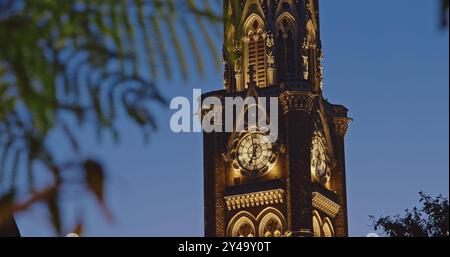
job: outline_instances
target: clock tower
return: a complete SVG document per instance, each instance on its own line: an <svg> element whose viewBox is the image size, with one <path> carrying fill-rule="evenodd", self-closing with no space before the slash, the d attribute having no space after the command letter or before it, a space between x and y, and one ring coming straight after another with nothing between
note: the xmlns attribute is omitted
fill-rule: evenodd
<svg viewBox="0 0 450 257"><path fill-rule="evenodd" d="M253 237L313 236L320 237L344 237L348 235L344 139L350 119L344 106L332 104L323 98L322 47L320 37L319 0L224 0L225 30L223 58L225 68L224 77L224 89L204 94L201 98L216 97L224 103L226 97L240 97L277 98L279 104L278 119L269 121L278 123L277 139L273 142L264 140L265 134L255 129L248 132L218 132L204 133L204 193L205 235L209 237ZM218 110L202 105L202 117ZM258 103L258 109L267 114L274 110ZM220 115L225 116L223 108Z"/></svg>

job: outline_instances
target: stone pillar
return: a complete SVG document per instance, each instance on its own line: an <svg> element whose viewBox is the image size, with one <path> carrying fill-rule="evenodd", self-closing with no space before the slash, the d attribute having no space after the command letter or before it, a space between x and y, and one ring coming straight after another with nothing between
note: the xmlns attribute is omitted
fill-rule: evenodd
<svg viewBox="0 0 450 257"><path fill-rule="evenodd" d="M344 117L334 117L335 136L336 134L335 154L337 163L332 173L332 179L331 183L332 189L339 197L338 203L341 207L338 213L335 218L335 233L336 237L348 237L348 227L347 204L346 179L345 162L345 137L348 127L348 125L351 119Z"/></svg>
<svg viewBox="0 0 450 257"><path fill-rule="evenodd" d="M239 60L241 64L241 75L240 84L238 84L237 89L238 87L238 91L244 91L246 88L247 84L249 80L247 75L245 71L249 70L248 69L249 57L249 46L250 38L248 37L243 37L242 40L242 52L243 54L241 60Z"/></svg>
<svg viewBox="0 0 450 257"><path fill-rule="evenodd" d="M204 209L205 231L205 237L222 237L226 236L226 209L224 197L225 191L225 173L226 165L221 153L221 145L223 133L212 132L212 133L203 133L204 161ZM212 115L210 110L202 110L202 120L205 115Z"/></svg>
<svg viewBox="0 0 450 257"><path fill-rule="evenodd" d="M286 124L288 169L287 172L287 216L288 230L292 231L294 236L312 236L313 232L312 225L312 188L310 168L310 152L312 133L312 129L311 112L315 95L308 92L287 92L280 95L280 100Z"/></svg>
<svg viewBox="0 0 450 257"><path fill-rule="evenodd" d="M242 73L239 69L239 71L236 71L235 75L236 85L236 90L237 92L242 91L242 84L243 86L242 79Z"/></svg>

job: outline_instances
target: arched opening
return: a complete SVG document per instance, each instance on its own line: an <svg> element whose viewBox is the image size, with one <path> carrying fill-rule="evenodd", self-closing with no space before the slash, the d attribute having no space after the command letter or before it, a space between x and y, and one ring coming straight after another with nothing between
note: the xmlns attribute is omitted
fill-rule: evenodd
<svg viewBox="0 0 450 257"><path fill-rule="evenodd" d="M230 222L227 231L227 235L233 237L255 237L256 234L255 221L254 217L249 213L245 212L241 212L236 215Z"/></svg>
<svg viewBox="0 0 450 257"><path fill-rule="evenodd" d="M259 237L278 237L282 236L285 231L286 222L282 214L277 210L273 208L267 208L258 215L259 227L258 231Z"/></svg>
<svg viewBox="0 0 450 257"><path fill-rule="evenodd" d="M296 34L295 25L295 21L290 16L286 14L281 16L277 21L276 44L276 57L277 77L279 82L283 82L295 80L296 76L296 60L297 52L295 47L297 38Z"/></svg>
<svg viewBox="0 0 450 257"><path fill-rule="evenodd" d="M259 235L262 237L277 237L281 236L283 231L283 227L282 223L280 219L276 214L272 213L267 213L261 221L259 229Z"/></svg>
<svg viewBox="0 0 450 257"><path fill-rule="evenodd" d="M247 73L248 71L248 67L252 66L255 68L255 72L254 79L258 87L266 87L267 83L266 64L266 38L265 25L263 21L260 17L256 15L251 15L248 19L244 27L244 43L248 44L245 48L247 53L245 62L243 66L244 67L243 72L246 78L244 88L246 88L247 84L250 80Z"/></svg>
<svg viewBox="0 0 450 257"><path fill-rule="evenodd" d="M320 216L315 210L313 213L313 233L314 237L321 237L322 235L321 231L322 223Z"/></svg>
<svg viewBox="0 0 450 257"><path fill-rule="evenodd" d="M231 236L234 237L254 237L255 235L255 229L254 225L250 219L246 217L242 217L233 225Z"/></svg>
<svg viewBox="0 0 450 257"><path fill-rule="evenodd" d="M325 237L334 237L334 230L333 226L331 222L328 218L325 218L324 223L322 229L324 238Z"/></svg>

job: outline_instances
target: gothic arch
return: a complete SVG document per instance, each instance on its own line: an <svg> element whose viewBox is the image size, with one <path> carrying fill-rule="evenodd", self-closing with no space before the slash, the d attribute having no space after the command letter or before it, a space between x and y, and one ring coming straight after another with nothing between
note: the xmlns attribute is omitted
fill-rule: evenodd
<svg viewBox="0 0 450 257"><path fill-rule="evenodd" d="M260 34L262 35L265 31L265 23L262 17L256 14L251 14L246 20L244 23L243 28L243 36L246 37L250 36L250 32L252 32L252 35L256 34ZM256 28L254 27L255 23L256 22L258 23L258 27Z"/></svg>
<svg viewBox="0 0 450 257"><path fill-rule="evenodd" d="M242 19L241 21L242 23L250 18L251 14L252 15L260 14L257 16L262 16L264 19L264 12L260 2L260 0L248 0L246 2L242 12Z"/></svg>
<svg viewBox="0 0 450 257"><path fill-rule="evenodd" d="M255 217L250 213L245 211L241 211L232 218L229 223L227 229L227 236L232 237L254 237L256 234L256 226L255 228L256 221Z"/></svg>
<svg viewBox="0 0 450 257"><path fill-rule="evenodd" d="M320 215L317 211L313 211L313 222L312 220L313 226L313 233L314 237L321 237L322 235L322 225L323 227L322 221Z"/></svg>
<svg viewBox="0 0 450 257"><path fill-rule="evenodd" d="M268 207L261 212L257 218L258 224L258 234L260 237L275 236L281 236L286 229L286 221L282 213L278 210L272 207Z"/></svg>
<svg viewBox="0 0 450 257"><path fill-rule="evenodd" d="M266 63L267 59L266 52L266 25L263 19L260 15L255 14L251 14L244 23L243 30L242 41L243 39L243 51L244 57L242 61L242 71L244 79L244 83L239 90L242 91L246 88L248 83L250 79L247 73L250 65L254 66L255 70L255 75L254 79L258 87L265 87L267 84L267 78Z"/></svg>
<svg viewBox="0 0 450 257"><path fill-rule="evenodd" d="M322 229L324 238L325 237L334 237L335 233L334 232L334 228L331 221L328 217L326 217L323 222Z"/></svg>
<svg viewBox="0 0 450 257"><path fill-rule="evenodd" d="M295 0L281 0L283 1L279 1L276 10L276 14L279 14L284 12L287 10L292 14L297 14L298 12L296 6ZM277 15L274 16L277 17ZM295 16L296 18L298 17L296 16Z"/></svg>
<svg viewBox="0 0 450 257"><path fill-rule="evenodd" d="M297 25L296 19L293 16L293 15L288 12L283 12L278 18L276 22L276 31L279 31L280 29L284 32L288 32L286 30L286 28L291 30L294 34L294 37L297 38L298 36L297 29L296 31ZM283 22L286 21L288 22L288 26L282 26L284 25Z"/></svg>
<svg viewBox="0 0 450 257"><path fill-rule="evenodd" d="M298 39L297 24L295 19L289 12L285 12L280 15L276 22L275 41L276 39L276 55L277 77L279 82L284 82L294 80L296 79L297 69L297 60L298 52L296 47Z"/></svg>

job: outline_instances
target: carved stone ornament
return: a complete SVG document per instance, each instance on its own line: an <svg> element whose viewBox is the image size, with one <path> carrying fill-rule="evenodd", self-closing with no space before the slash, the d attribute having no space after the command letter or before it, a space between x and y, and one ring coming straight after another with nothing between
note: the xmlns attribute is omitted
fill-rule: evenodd
<svg viewBox="0 0 450 257"><path fill-rule="evenodd" d="M341 206L328 198L317 192L313 192L312 194L312 198L313 208L318 209L332 218L334 218L340 210Z"/></svg>
<svg viewBox="0 0 450 257"><path fill-rule="evenodd" d="M322 66L321 62L319 62L318 71L318 77L319 81L320 89L323 89L323 64Z"/></svg>
<svg viewBox="0 0 450 257"><path fill-rule="evenodd" d="M274 48L275 44L274 38L273 34L268 34L267 41L266 39L267 53L267 64L268 68L274 68L275 64Z"/></svg>
<svg viewBox="0 0 450 257"><path fill-rule="evenodd" d="M303 70L303 76L304 80L308 80L309 76L309 64L308 49L309 49L308 45L307 38L304 38L302 45L302 52Z"/></svg>
<svg viewBox="0 0 450 257"><path fill-rule="evenodd" d="M349 126L349 124L352 120L353 119L342 117L337 117L335 118L334 119L334 124L337 135L344 137L345 137Z"/></svg>
<svg viewBox="0 0 450 257"><path fill-rule="evenodd" d="M283 203L284 196L285 192L281 189L277 189L273 190L259 192L255 192L247 194L230 196L225 197L225 200L228 210L233 210L249 208L260 206L264 206L276 204Z"/></svg>
<svg viewBox="0 0 450 257"><path fill-rule="evenodd" d="M311 112L313 107L314 100L316 96L316 95L313 94L308 92L286 92L280 95L280 101L282 108L283 113L285 114L291 111L300 111Z"/></svg>
<svg viewBox="0 0 450 257"><path fill-rule="evenodd" d="M309 60L308 56L304 55L302 56L303 62L303 78L304 80L308 80L309 76Z"/></svg>

